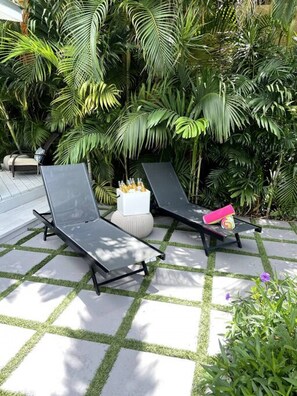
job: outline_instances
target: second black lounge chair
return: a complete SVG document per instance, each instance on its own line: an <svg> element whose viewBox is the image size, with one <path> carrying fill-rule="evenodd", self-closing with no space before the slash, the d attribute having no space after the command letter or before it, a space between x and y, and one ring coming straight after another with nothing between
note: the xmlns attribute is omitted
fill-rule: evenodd
<svg viewBox="0 0 297 396"><path fill-rule="evenodd" d="M225 230L219 225L207 225L203 223L203 215L209 212L209 210L189 202L176 174L171 163L162 162L160 163L143 163L142 165L160 211L192 227L200 233L204 249L207 256L209 252L227 244L233 243L237 243L238 247L242 247L239 233L251 230L261 232L261 227L256 226L251 223L235 218L235 228L232 230ZM208 246L205 236L207 235L224 242L216 246ZM228 240L232 237L232 241Z"/></svg>
<svg viewBox="0 0 297 396"><path fill-rule="evenodd" d="M53 166L42 166L41 171L51 213L39 213L34 210L33 214L45 224L44 241L48 236L56 234L73 249L86 257L89 263L94 287L98 295L100 294L99 286L130 275L143 271L148 274L146 262L158 258L165 258L164 253L152 246L130 235L100 216L96 201L91 187L85 165L80 163L75 165ZM104 277L110 272L124 268L136 264L141 264L138 269L98 282L96 276L96 270ZM48 233L49 228L53 233Z"/></svg>

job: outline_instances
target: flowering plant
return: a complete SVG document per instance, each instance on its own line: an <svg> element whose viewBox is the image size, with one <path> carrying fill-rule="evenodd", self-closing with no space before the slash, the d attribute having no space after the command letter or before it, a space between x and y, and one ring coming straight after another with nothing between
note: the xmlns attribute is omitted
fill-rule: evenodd
<svg viewBox="0 0 297 396"><path fill-rule="evenodd" d="M235 396L244 395L261 395L274 396L285 395L292 396L297 394L297 294L296 279L287 278L283 280L271 279L270 274L264 272L256 281L248 297L235 300L232 305L233 309L233 319L228 331L225 344L221 348L221 353L214 357L213 364L205 367L207 373L204 385L209 390L207 394L218 395L218 394Z"/></svg>

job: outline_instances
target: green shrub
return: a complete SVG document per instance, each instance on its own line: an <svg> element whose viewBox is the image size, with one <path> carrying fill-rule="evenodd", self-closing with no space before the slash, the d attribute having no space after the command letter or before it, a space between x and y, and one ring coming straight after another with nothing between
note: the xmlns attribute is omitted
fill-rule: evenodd
<svg viewBox="0 0 297 396"><path fill-rule="evenodd" d="M288 278L281 280L269 280L269 274L263 274L255 283L248 298L244 299L239 299L233 303L233 319L228 331L225 345L221 347L221 353L214 357L213 364L204 368L208 372L206 381L207 394L218 395L239 395L248 396L261 395L266 396L297 395L297 295L296 280Z"/></svg>

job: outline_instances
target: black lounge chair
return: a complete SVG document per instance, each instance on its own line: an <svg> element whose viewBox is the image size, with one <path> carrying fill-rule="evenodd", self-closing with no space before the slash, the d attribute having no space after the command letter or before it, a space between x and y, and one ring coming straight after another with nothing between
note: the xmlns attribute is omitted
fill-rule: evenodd
<svg viewBox="0 0 297 396"><path fill-rule="evenodd" d="M48 236L56 234L68 245L88 259L94 286L96 293L100 295L99 286L142 271L147 275L148 271L146 262L159 257L164 259L165 253L129 234L100 216L96 201L91 187L85 165L80 163L75 165L53 166L42 166L41 170L50 210L50 213L39 213L33 209L34 215L45 224L44 241ZM96 270L104 277L111 271L122 269L135 264L140 264L141 268L98 282L96 276Z"/></svg>
<svg viewBox="0 0 297 396"><path fill-rule="evenodd" d="M203 215L211 211L189 202L176 174L171 163L162 162L160 163L142 163L143 167L160 212L170 216L185 224L189 225L200 233L204 249L207 257L210 251L217 249L227 244L233 243L237 243L238 247L243 247L238 233L251 230L261 232L261 227L256 226L251 223L235 218L235 228L232 230L224 230L219 224L210 225L204 224L202 219ZM216 246L209 246L206 241L205 234L224 242ZM235 236L235 240L229 241L225 239Z"/></svg>

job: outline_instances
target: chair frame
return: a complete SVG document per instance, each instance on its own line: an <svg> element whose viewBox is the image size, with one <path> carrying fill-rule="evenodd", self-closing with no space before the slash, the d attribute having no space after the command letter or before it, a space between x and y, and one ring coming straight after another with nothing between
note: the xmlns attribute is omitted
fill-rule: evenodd
<svg viewBox="0 0 297 396"><path fill-rule="evenodd" d="M203 246L206 256L210 256L208 254L219 249L224 246L236 243L239 248L242 248L242 243L238 232L236 232L236 228L227 236L221 233L216 231L215 227L211 225L207 225L202 223L195 222L183 216L179 215L159 204L157 199L156 188L154 188L152 181L148 173L150 172L146 168L147 164L143 163L142 165L150 186L153 193L157 208L160 213L171 217L193 228L200 234ZM260 233L262 231L262 227L253 224L243 220L235 217L235 223L239 223L244 225L248 225L250 229ZM213 239L221 241L222 243L213 246L212 241ZM206 240L206 235L210 235L210 243L208 244ZM235 240L225 240L231 236L235 236ZM183 190L178 179L179 187ZM175 174L175 172L170 162L169 163L173 170ZM206 209L201 207L197 205L197 208Z"/></svg>
<svg viewBox="0 0 297 396"><path fill-rule="evenodd" d="M139 264L141 268L116 276L112 277L99 283L96 277L96 272L99 272L103 277L113 271L108 269L106 265L98 259L96 259L79 245L71 238L64 233L60 228L55 225L51 212L40 213L33 209L34 216L40 220L44 225L44 230L43 237L44 241L51 236L56 235L66 243L67 245L87 259L90 268L91 276L96 293L100 296L100 286L110 283L123 278L143 271L145 276L149 274L146 261L135 262L131 262L131 264ZM111 224L115 228L121 231L126 235L128 235L139 241L144 245L148 246L157 253L155 258L165 259L165 253L146 242L134 236L107 220L101 217L98 210L98 220ZM46 193L48 198L48 202L50 203L47 188L46 189Z"/></svg>

